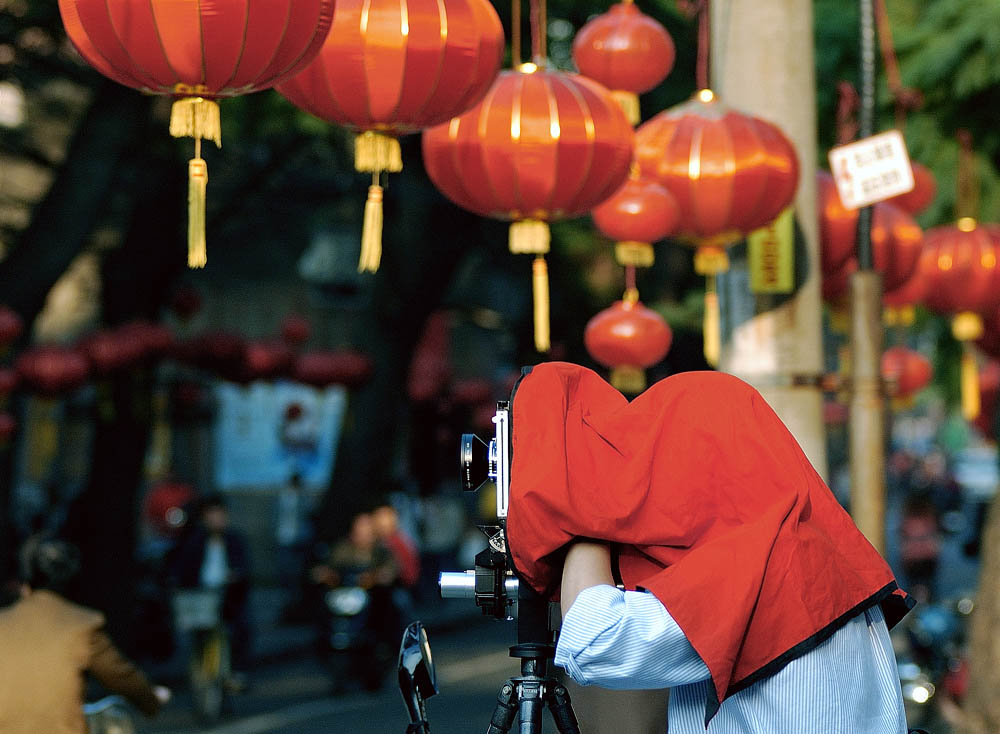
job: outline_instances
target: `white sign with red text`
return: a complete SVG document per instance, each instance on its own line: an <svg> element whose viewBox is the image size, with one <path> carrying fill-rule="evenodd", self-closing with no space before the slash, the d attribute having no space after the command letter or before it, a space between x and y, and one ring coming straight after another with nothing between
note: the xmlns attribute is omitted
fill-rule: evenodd
<svg viewBox="0 0 1000 734"><path fill-rule="evenodd" d="M858 209L912 190L914 182L910 161L902 135L897 129L834 148L829 151L829 161L841 201L847 209Z"/></svg>

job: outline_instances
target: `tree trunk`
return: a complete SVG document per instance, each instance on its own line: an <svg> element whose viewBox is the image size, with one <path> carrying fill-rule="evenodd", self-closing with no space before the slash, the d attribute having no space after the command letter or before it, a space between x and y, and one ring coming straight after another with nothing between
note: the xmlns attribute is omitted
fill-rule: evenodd
<svg viewBox="0 0 1000 734"><path fill-rule="evenodd" d="M796 147L800 166L800 179L794 208L804 244L804 262L796 262L797 289L787 300L774 307L761 298L726 332L719 368L743 378L758 389L791 431L820 475L826 475L826 450L822 416L822 394L817 386L807 384L823 371L818 232L815 183L817 158L812 3L808 0L761 0L752 3L721 0L712 4L712 83L723 101L735 109L755 115L779 125ZM720 302L725 312L727 291L720 285Z"/></svg>

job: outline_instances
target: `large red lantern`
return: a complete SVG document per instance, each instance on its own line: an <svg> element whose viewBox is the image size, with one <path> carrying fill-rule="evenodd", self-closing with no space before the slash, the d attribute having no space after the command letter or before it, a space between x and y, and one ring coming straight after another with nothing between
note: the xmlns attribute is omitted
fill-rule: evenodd
<svg viewBox="0 0 1000 734"><path fill-rule="evenodd" d="M359 386L368 380L373 370L372 362L366 355L352 351L316 351L300 354L295 360L292 372L292 379L321 389L337 383L350 388Z"/></svg>
<svg viewBox="0 0 1000 734"><path fill-rule="evenodd" d="M644 370L662 360L669 350L672 340L672 332L662 317L638 301L635 295L626 293L626 297L594 316L587 324L584 337L588 353L598 362L611 369L611 384L627 394L636 394L643 391L646 385Z"/></svg>
<svg viewBox="0 0 1000 734"><path fill-rule="evenodd" d="M113 329L108 329L100 331L81 342L79 349L87 357L94 373L101 376L107 376L113 373L130 367L138 363L145 356L145 344L128 333Z"/></svg>
<svg viewBox="0 0 1000 734"><path fill-rule="evenodd" d="M426 170L436 187L460 207L484 216L512 220L509 243L511 252L534 255L535 346L541 352L549 349L548 278L544 256L550 249L550 233L546 222L583 215L613 194L627 177L632 155L633 131L620 107L602 85L576 74L546 70L531 62L501 73L482 102L470 111L423 133L423 151Z"/></svg>
<svg viewBox="0 0 1000 734"><path fill-rule="evenodd" d="M655 20L639 10L632 0L626 0L612 6L607 12L592 19L581 28L574 40L572 54L580 73L599 82L608 88L619 102L631 124L637 124L641 120L638 95L649 91L661 83L673 68L676 53L674 43L665 28Z"/></svg>
<svg viewBox="0 0 1000 734"><path fill-rule="evenodd" d="M204 220L207 167L200 154L202 138L221 144L221 127L216 99L245 94L267 88L303 69L319 51L330 27L335 0L114 0L58 0L67 35L85 60L105 76L144 92L176 97L170 121L171 136L195 138L195 156L189 164L189 266L205 266Z"/></svg>
<svg viewBox="0 0 1000 734"><path fill-rule="evenodd" d="M916 215L924 211L934 200L936 193L936 182L932 172L925 166L917 162L910 162L914 181L914 188L907 192L888 199L887 201L912 215Z"/></svg>
<svg viewBox="0 0 1000 734"><path fill-rule="evenodd" d="M252 341L247 344L244 352L243 381L248 381L273 379L288 374L292 368L294 357L292 349L284 342L277 339L267 341Z"/></svg>
<svg viewBox="0 0 1000 734"><path fill-rule="evenodd" d="M979 226L974 219L966 217L959 220L957 224L932 228L925 235L926 259L921 258L921 272L928 282L924 301L932 310L952 315L952 333L963 345L961 376L963 414L971 421L978 415L980 408L977 364L971 344L983 335L982 314L992 314L1000 305L1000 265L998 261L998 246L986 228Z"/></svg>
<svg viewBox="0 0 1000 734"><path fill-rule="evenodd" d="M465 112L483 97L501 67L504 42L502 24L488 0L338 0L331 31L318 57L300 75L278 86L278 91L297 106L329 122L343 125L360 133L356 139L356 169L374 174L366 207L359 271L376 271L380 263L383 191L379 177L383 171L397 172L403 168L397 136L416 132Z"/></svg>
<svg viewBox="0 0 1000 734"><path fill-rule="evenodd" d="M83 385L88 378L90 370L88 360L76 350L57 346L43 346L32 348L24 352L17 360L16 367L22 384L29 390L51 397L73 390Z"/></svg>
<svg viewBox="0 0 1000 734"><path fill-rule="evenodd" d="M881 376L890 384L890 394L896 398L908 398L930 383L933 373L930 361L919 352L902 346L894 346L884 351L881 360Z"/></svg>

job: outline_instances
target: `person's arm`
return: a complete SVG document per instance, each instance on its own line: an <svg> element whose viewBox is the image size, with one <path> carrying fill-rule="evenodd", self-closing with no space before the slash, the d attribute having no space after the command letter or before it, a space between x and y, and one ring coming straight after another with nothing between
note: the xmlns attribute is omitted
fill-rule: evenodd
<svg viewBox="0 0 1000 734"><path fill-rule="evenodd" d="M121 653L103 630L96 630L92 633L90 659L88 670L99 682L107 688L123 695L129 700L146 716L154 716L159 710L161 704L165 699L165 695L150 684L144 674Z"/></svg>
<svg viewBox="0 0 1000 734"><path fill-rule="evenodd" d="M584 685L592 684L614 689L654 689L694 683L709 678L709 672L676 623L656 597L648 593L635 591L623 592L614 586L610 565L610 548L605 544L578 541L567 553L561 587L563 619L554 660L577 682Z"/></svg>

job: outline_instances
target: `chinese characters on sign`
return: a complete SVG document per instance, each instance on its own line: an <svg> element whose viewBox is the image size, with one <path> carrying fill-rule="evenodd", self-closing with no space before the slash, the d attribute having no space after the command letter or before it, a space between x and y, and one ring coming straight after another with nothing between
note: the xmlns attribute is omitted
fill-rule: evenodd
<svg viewBox="0 0 1000 734"><path fill-rule="evenodd" d="M907 151L901 133L896 129L864 139L831 149L829 155L831 170L836 181L838 193L844 206L849 209L857 209L911 191L915 185Z"/></svg>

